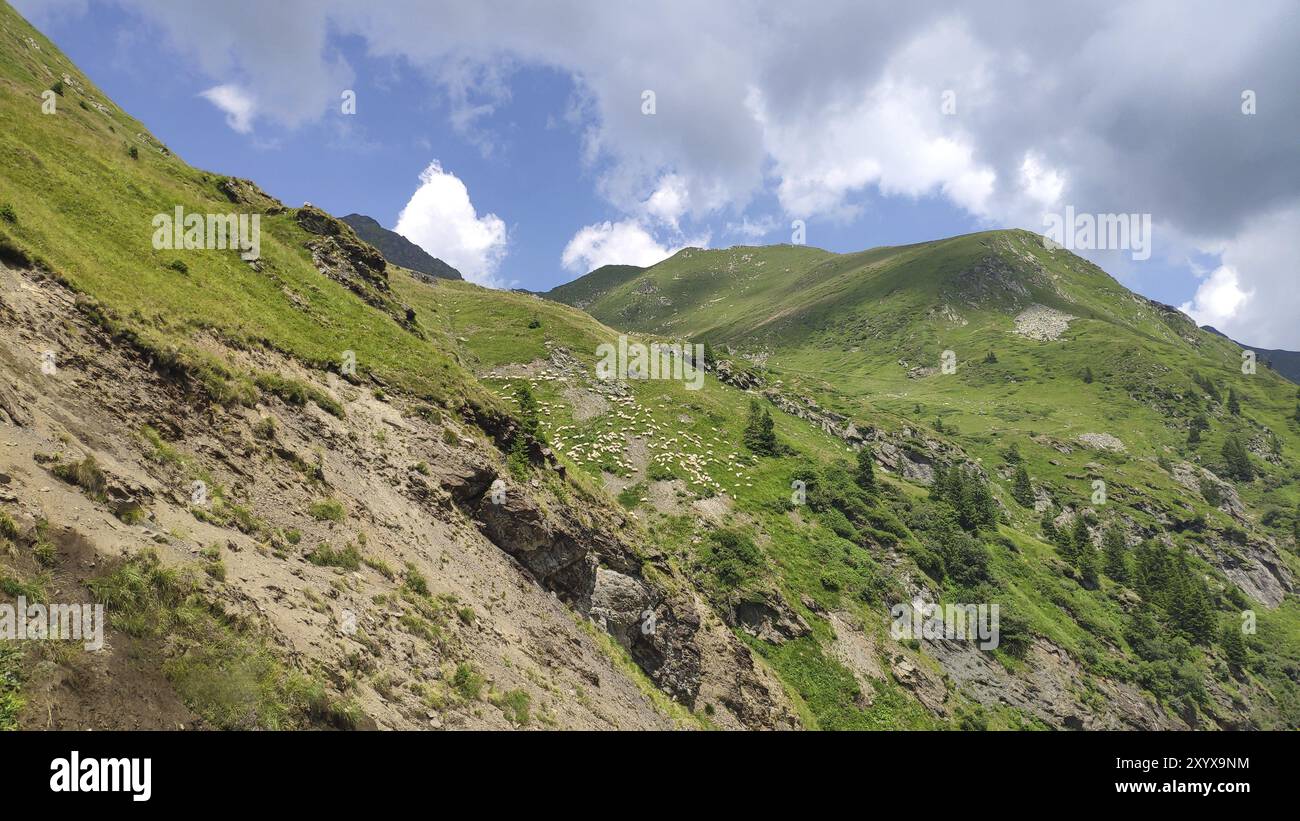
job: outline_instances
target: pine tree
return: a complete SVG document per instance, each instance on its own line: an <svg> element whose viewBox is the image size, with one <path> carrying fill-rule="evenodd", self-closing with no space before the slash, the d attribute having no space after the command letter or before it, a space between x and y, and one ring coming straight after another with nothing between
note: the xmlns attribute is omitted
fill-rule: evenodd
<svg viewBox="0 0 1300 821"><path fill-rule="evenodd" d="M856 481L859 487L868 492L874 492L875 488L873 452L869 446L864 445L858 450L857 461L857 470L855 476Z"/></svg>
<svg viewBox="0 0 1300 821"><path fill-rule="evenodd" d="M774 423L769 410L761 406L757 400L751 400L748 422L743 434L744 443L748 449L759 455L772 456L776 451L776 439L774 431Z"/></svg>
<svg viewBox="0 0 1300 821"><path fill-rule="evenodd" d="M1198 444L1201 440L1201 433L1209 429L1209 423L1204 413L1198 412L1192 419L1189 424L1188 444Z"/></svg>
<svg viewBox="0 0 1300 821"><path fill-rule="evenodd" d="M534 439L540 439L540 429L539 406L528 385L522 384L516 389L516 398L520 406L520 426L522 431Z"/></svg>
<svg viewBox="0 0 1300 821"><path fill-rule="evenodd" d="M1094 381L1094 377L1092 372L1090 366L1086 366L1082 375L1082 379L1085 384L1090 384Z"/></svg>
<svg viewBox="0 0 1300 821"><path fill-rule="evenodd" d="M1248 662L1248 650L1240 627L1234 624L1230 624L1224 628L1221 640L1227 662L1234 671L1240 672L1245 668Z"/></svg>
<svg viewBox="0 0 1300 821"><path fill-rule="evenodd" d="M1173 582L1170 586L1167 607L1172 623L1195 641L1203 644L1210 642L1214 629L1214 617L1208 585L1189 565L1185 554L1180 553L1176 562Z"/></svg>
<svg viewBox="0 0 1300 821"><path fill-rule="evenodd" d="M1079 548L1077 566L1080 572L1084 586L1094 590L1099 584L1101 568L1101 560L1098 552L1091 543L1087 542Z"/></svg>
<svg viewBox="0 0 1300 821"><path fill-rule="evenodd" d="M1222 454L1225 461L1228 475L1241 481L1250 481L1254 476L1254 467L1250 459L1249 454L1239 435L1231 434L1225 439L1222 449Z"/></svg>
<svg viewBox="0 0 1300 821"><path fill-rule="evenodd" d="M1234 389L1230 388L1228 394L1227 407L1231 415L1240 415L1241 408L1238 397Z"/></svg>
<svg viewBox="0 0 1300 821"><path fill-rule="evenodd" d="M1053 510L1049 508L1043 515L1041 522L1041 527L1044 537L1047 541L1055 543L1057 541L1058 535L1053 516Z"/></svg>
<svg viewBox="0 0 1300 821"><path fill-rule="evenodd" d="M1105 556L1105 573L1118 583L1126 583L1129 579L1126 539L1123 530L1117 525L1113 524L1105 530L1103 537L1103 544Z"/></svg>
<svg viewBox="0 0 1300 821"><path fill-rule="evenodd" d="M1076 512L1072 531L1068 538L1063 538L1062 542L1066 553L1065 558L1072 564L1077 566L1083 547L1090 544L1089 531L1082 512Z"/></svg>
<svg viewBox="0 0 1300 821"><path fill-rule="evenodd" d="M1029 508L1033 506L1035 499L1029 476L1023 464L1018 464L1015 474L1012 493L1013 497L1021 506Z"/></svg>

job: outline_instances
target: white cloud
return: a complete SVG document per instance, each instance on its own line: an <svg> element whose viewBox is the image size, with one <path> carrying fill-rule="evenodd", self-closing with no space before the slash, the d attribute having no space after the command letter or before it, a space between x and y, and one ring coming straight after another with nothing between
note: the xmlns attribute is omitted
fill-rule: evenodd
<svg viewBox="0 0 1300 821"><path fill-rule="evenodd" d="M1036 204L1044 208L1049 208L1057 204L1065 188L1065 181L1058 170L1044 166L1042 158L1030 151L1025 156L1020 168L1020 186L1023 193Z"/></svg>
<svg viewBox="0 0 1300 821"><path fill-rule="evenodd" d="M252 96L245 90L234 84L225 84L210 88L200 93L200 96L206 99L226 114L226 122L235 131L242 134L249 134L252 130L252 124L256 111L256 103Z"/></svg>
<svg viewBox="0 0 1300 821"><path fill-rule="evenodd" d="M782 223L773 216L762 216L751 220L748 216L744 216L739 222L728 222L724 228L727 234L741 237L749 241L754 241L762 238L781 227Z"/></svg>
<svg viewBox="0 0 1300 821"><path fill-rule="evenodd" d="M682 177L674 173L662 177L657 188L645 204L645 210L651 216L674 228L678 227L679 219L688 211L690 194Z"/></svg>
<svg viewBox="0 0 1300 821"><path fill-rule="evenodd" d="M1227 240L1206 247L1206 251L1219 254L1221 264L1199 286L1193 298L1181 308L1202 324L1210 324L1241 343L1267 348L1300 349L1300 290L1296 283L1294 237L1300 236L1300 201L1260 217Z"/></svg>
<svg viewBox="0 0 1300 821"><path fill-rule="evenodd" d="M1180 310L1190 315L1198 324L1214 326L1221 331L1236 324L1234 321L1241 311L1250 301L1255 292L1242 291L1238 273L1234 268L1225 265L1216 269L1199 286L1192 300L1180 306Z"/></svg>
<svg viewBox="0 0 1300 821"><path fill-rule="evenodd" d="M582 274L608 264L622 264L646 267L653 265L692 245L699 247L708 246L707 237L669 247L660 243L645 227L633 220L616 222L607 221L583 227L571 239L562 253L561 261L566 270Z"/></svg>
<svg viewBox="0 0 1300 821"><path fill-rule="evenodd" d="M470 281L494 287L502 287L496 278L496 272L507 251L507 230L504 222L494 214L478 215L464 183L452 173L443 170L438 160L433 160L420 176L420 185L401 212L394 230L436 257L455 267Z"/></svg>

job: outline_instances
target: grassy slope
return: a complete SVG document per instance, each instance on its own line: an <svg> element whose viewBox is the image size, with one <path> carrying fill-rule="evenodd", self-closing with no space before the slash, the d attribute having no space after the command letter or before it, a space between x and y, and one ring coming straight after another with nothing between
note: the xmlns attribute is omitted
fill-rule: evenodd
<svg viewBox="0 0 1300 821"><path fill-rule="evenodd" d="M1262 367L1253 375L1242 375L1238 347L1134 296L1101 270L1069 253L1048 251L1026 232L989 232L916 245L844 255L788 246L682 252L602 295L587 310L615 327L708 341L760 362L769 380L793 395L806 395L859 421L895 430L908 426L951 440L991 469L1003 465L1002 454L1013 442L1022 453L1035 486L1048 490L1058 506L1090 505L1093 478L1106 480L1110 498L1101 518L1126 518L1158 532L1166 527L1147 510L1147 502L1207 518L1209 534L1225 534L1235 523L1175 481L1158 460L1199 462L1223 475L1222 443L1233 432L1262 445L1275 433L1281 445L1279 462L1253 459L1261 478L1236 486L1259 528L1284 546L1283 561L1300 572L1292 531L1296 508L1300 433L1295 386ZM1011 513L1002 534L1018 546L1019 553L990 547L998 574L1037 630L1081 657L1095 658L1107 643L1128 654L1113 586L1093 594L1047 569L1056 550L1040 541L1037 516L1013 502L1006 484L997 491ZM1059 342L1040 342L1014 334L1014 315L1032 301L1076 316ZM979 286L989 278L961 274L992 256L1004 262L1029 293L1019 295ZM1294 597L1276 611L1260 608L1261 634L1300 636ZM1125 441L1127 453L1111 454L1079 447L1074 437L1087 432L1110 432ZM898 359L914 366L937 366L944 349L957 353L957 374L910 378ZM1289 642L1255 640L1280 668L1298 660ZM1198 409L1207 412L1211 427L1199 445L1187 444L1187 422ZM1213 401L1192 380L1194 371L1215 382L1222 398ZM1193 547L1206 545L1206 534L1188 530L1174 540ZM1243 413L1234 417L1225 407L1229 387L1239 395ZM1294 689L1278 683L1278 701L1294 705ZM1046 446L1051 439L1071 446L1070 454ZM1086 368L1096 377L1089 385L1080 378ZM1222 585L1223 576L1203 566Z"/></svg>
<svg viewBox="0 0 1300 821"><path fill-rule="evenodd" d="M592 271L579 279L557 287L546 294L549 299L571 305L579 306L588 302L634 277L642 273L645 269L637 266L625 265L606 265Z"/></svg>
<svg viewBox="0 0 1300 821"><path fill-rule="evenodd" d="M615 326L726 343L742 352L767 354L768 375L842 413L893 429L905 424L931 426L936 418L962 432L957 444L991 461L1013 441L1030 460L1033 478L1051 486L1066 504L1091 495L1091 484L1078 479L1093 460L1113 462L1107 482L1171 499L1185 494L1185 489L1152 464L1160 456L1198 461L1218 470L1223 437L1235 431L1249 439L1275 432L1282 444L1280 465L1255 460L1267 478L1238 488L1259 514L1271 507L1293 512L1298 499L1295 464L1300 448L1296 387L1263 367L1252 376L1240 374L1240 349L1221 337L1198 330L1189 321L1168 322L1095 266L1063 252L1049 253L1031 235L1020 232L995 232L842 256L789 247L680 253L606 295L590 308L593 315ZM969 305L955 276L992 251L1012 260L1032 254L1063 293L1031 282L1032 300L1077 316L1060 342L1040 342L1013 334L1013 310L996 298ZM1112 432L1128 445L1128 459L1083 450L1061 455L1029 439L1040 434L1067 441L1085 432ZM1214 380L1224 396L1231 387L1239 396L1244 412L1235 418L1193 383L1193 371ZM937 366L944 349L957 353L957 374L910 379L898 359L912 366ZM1212 427L1198 447L1187 446L1187 423L1199 403L1207 407ZM643 281L653 281L674 304L659 306L653 294L637 293ZM952 306L965 324L935 314L941 306ZM1278 521L1276 536L1289 534L1289 516ZM798 250L805 253L803 271L789 259ZM1096 376L1090 385L1078 378L1087 368ZM791 271L776 279L762 270ZM998 362L983 361L992 350Z"/></svg>
<svg viewBox="0 0 1300 821"><path fill-rule="evenodd" d="M0 233L45 262L72 285L119 314L130 327L160 349L182 343L202 328L239 345L268 345L313 364L338 363L345 349L356 351L359 372L372 371L391 383L451 405L473 393L472 382L445 349L416 337L316 270L304 245L310 237L295 224L292 210L262 217L262 271L255 271L232 251L154 251L152 217L181 206L188 212L226 214L250 208L233 204L217 189L222 177L190 167L150 136L144 126L116 107L51 44L5 4L0 4L0 145L0 202L11 205L18 222L0 222ZM57 99L57 114L41 115L41 93L66 74L71 78ZM175 259L186 263L187 275L168 267Z"/></svg>

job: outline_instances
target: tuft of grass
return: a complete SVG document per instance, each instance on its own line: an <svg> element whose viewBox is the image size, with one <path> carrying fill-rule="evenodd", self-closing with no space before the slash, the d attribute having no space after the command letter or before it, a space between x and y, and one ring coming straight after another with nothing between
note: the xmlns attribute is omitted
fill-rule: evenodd
<svg viewBox="0 0 1300 821"><path fill-rule="evenodd" d="M403 576L403 586L410 591L418 595L425 596L429 596L429 589L426 579L412 563L407 562Z"/></svg>
<svg viewBox="0 0 1300 821"><path fill-rule="evenodd" d="M332 499L326 499L313 503L309 508L309 514L318 521L342 522L346 516L346 512L343 506L339 501Z"/></svg>
<svg viewBox="0 0 1300 821"><path fill-rule="evenodd" d="M69 463L57 462L51 467L51 472L57 477L68 483L78 486L91 498L97 501L102 502L106 500L107 477L97 463L93 456L86 456L82 461Z"/></svg>
<svg viewBox="0 0 1300 821"><path fill-rule="evenodd" d="M354 570L360 569L362 559L359 552L353 544L349 542L343 549L334 549L327 543L321 543L311 552L305 555L308 561L318 566L331 566Z"/></svg>
<svg viewBox="0 0 1300 821"><path fill-rule="evenodd" d="M17 526L11 515L6 511L0 510L0 535L11 540L17 540L19 534Z"/></svg>
<svg viewBox="0 0 1300 821"><path fill-rule="evenodd" d="M277 427L276 426L275 418L271 416L267 416L260 419L252 428L252 432L255 438L271 441L275 439Z"/></svg>
<svg viewBox="0 0 1300 821"><path fill-rule="evenodd" d="M502 693L495 693L489 696L489 701L500 709L509 721L519 727L524 727L528 725L530 717L531 696L526 690L519 688Z"/></svg>
<svg viewBox="0 0 1300 821"><path fill-rule="evenodd" d="M473 701L478 699L486 682L483 676L469 662L462 662L457 667L452 677L451 684L456 693L465 701Z"/></svg>
<svg viewBox="0 0 1300 821"><path fill-rule="evenodd" d="M18 716L26 703L22 693L24 652L21 646L5 642L0 645L0 732L18 730Z"/></svg>

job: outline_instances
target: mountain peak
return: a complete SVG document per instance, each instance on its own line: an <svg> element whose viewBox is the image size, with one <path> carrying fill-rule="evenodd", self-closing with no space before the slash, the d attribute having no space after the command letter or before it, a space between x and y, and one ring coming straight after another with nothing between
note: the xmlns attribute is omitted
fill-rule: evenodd
<svg viewBox="0 0 1300 821"><path fill-rule="evenodd" d="M390 263L436 278L462 280L463 276L458 270L428 253L422 248L400 234L385 228L374 218L354 212L340 219L354 229L361 239L378 249Z"/></svg>

